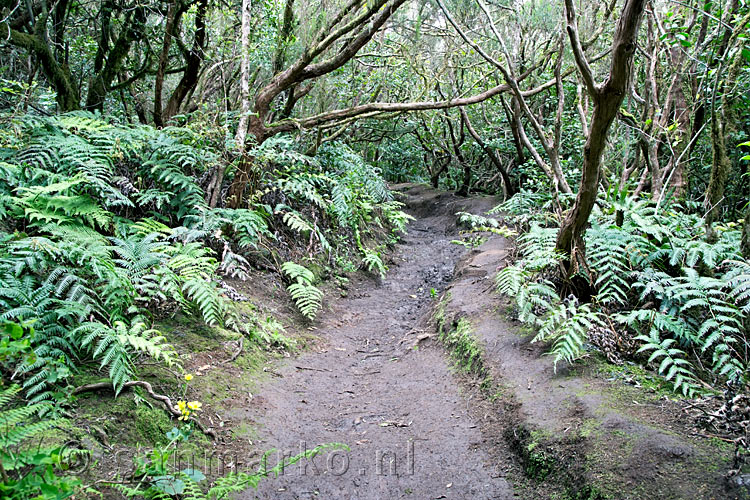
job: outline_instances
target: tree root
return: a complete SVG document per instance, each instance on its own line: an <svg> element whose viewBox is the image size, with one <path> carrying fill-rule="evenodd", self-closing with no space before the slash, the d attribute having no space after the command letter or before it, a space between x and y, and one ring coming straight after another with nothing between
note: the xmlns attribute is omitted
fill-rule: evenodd
<svg viewBox="0 0 750 500"><path fill-rule="evenodd" d="M244 341L244 336L243 336L239 338L238 348L230 358L226 360L221 362L222 364L226 364L234 362L239 356L243 351Z"/></svg>
<svg viewBox="0 0 750 500"><path fill-rule="evenodd" d="M172 416L181 417L182 413L175 408L168 396L156 393L150 383L145 381L131 381L123 384L122 389L133 387L142 387L151 398L162 403ZM111 382L101 382L99 383L87 384L75 388L72 393L74 395L86 392L93 392L103 390L108 390L115 391ZM214 440L219 439L216 433L213 429L205 427L200 421L193 417L190 418L204 434L209 436Z"/></svg>

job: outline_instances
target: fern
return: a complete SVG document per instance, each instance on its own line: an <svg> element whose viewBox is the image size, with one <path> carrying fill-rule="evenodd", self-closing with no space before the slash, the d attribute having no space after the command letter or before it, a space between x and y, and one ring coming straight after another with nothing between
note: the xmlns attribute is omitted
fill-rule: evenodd
<svg viewBox="0 0 750 500"><path fill-rule="evenodd" d="M622 306L626 304L630 290L631 254L634 250L632 246L630 234L616 227L603 228L594 224L587 234L588 248L587 256L590 262L591 268L595 270L596 276L595 284L597 288L599 302L606 305L615 305Z"/></svg>
<svg viewBox="0 0 750 500"><path fill-rule="evenodd" d="M287 289L301 314L310 320L314 319L322 304L323 292L313 285L314 276L312 272L303 266L292 262L287 262L282 265L282 271L287 277L294 281L287 288Z"/></svg>
<svg viewBox="0 0 750 500"><path fill-rule="evenodd" d="M380 256L379 252L374 251L369 249L363 249L364 257L363 255L362 264L369 272L373 273L377 273L380 277L384 279L386 275L387 269Z"/></svg>
<svg viewBox="0 0 750 500"><path fill-rule="evenodd" d="M481 227L498 228L501 226L497 219L485 217L480 215L476 215L466 212L458 212L454 215L458 216L458 223L473 230Z"/></svg>
<svg viewBox="0 0 750 500"><path fill-rule="evenodd" d="M529 281L531 277L531 273L522 266L516 265L508 265L498 272L495 278L496 287L498 292L502 294L514 297L519 293L520 289L525 283Z"/></svg>
<svg viewBox="0 0 750 500"><path fill-rule="evenodd" d="M582 356L584 343L587 339L587 332L595 327L604 327L605 325L601 314L592 310L591 305L587 304L578 305L574 299L559 304L548 312L541 325L540 331L531 342L546 341L554 341L550 354L554 356L554 371L561 360L571 363Z"/></svg>
<svg viewBox="0 0 750 500"><path fill-rule="evenodd" d="M74 335L80 339L81 346L91 352L92 357L100 362L100 368L107 370L117 395L125 382L133 380L135 369L133 358L133 353L143 353L156 360L161 361L168 366L173 366L177 364L177 358L174 350L156 330L147 329L143 323L136 323L130 326L118 321L110 328L103 324L94 322L87 322L82 324L73 331Z"/></svg>
<svg viewBox="0 0 750 500"><path fill-rule="evenodd" d="M730 270L724 275L728 289L728 293L736 305L741 308L742 313L747 316L750 312L750 263L744 261L732 260L727 262L727 265L731 266Z"/></svg>
<svg viewBox="0 0 750 500"><path fill-rule="evenodd" d="M291 211L284 213L283 218L283 222L292 230L305 236L309 235L313 231L313 227L306 221L296 212Z"/></svg>
<svg viewBox="0 0 750 500"><path fill-rule="evenodd" d="M47 406L43 404L32 404L0 411L0 459L6 469L14 470L20 460L11 450L25 441L51 428L56 423L51 420L44 420L34 423L28 423L33 417L40 414ZM0 392L0 409L6 406L21 392L21 387L17 385L12 385Z"/></svg>
<svg viewBox="0 0 750 500"><path fill-rule="evenodd" d="M687 359L684 351L673 346L678 340L674 338L660 339L659 328L651 328L649 335L641 335L635 338L644 342L638 352L651 351L648 363L659 361L658 372L663 375L667 381L671 381L675 391L681 391L685 396L692 397L697 393L699 387L691 364Z"/></svg>

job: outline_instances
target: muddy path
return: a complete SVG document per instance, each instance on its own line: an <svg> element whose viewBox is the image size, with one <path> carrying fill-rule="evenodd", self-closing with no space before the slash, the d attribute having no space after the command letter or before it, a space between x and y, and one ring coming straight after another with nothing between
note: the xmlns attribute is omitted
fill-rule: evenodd
<svg viewBox="0 0 750 500"><path fill-rule="evenodd" d="M411 211L418 217L392 255L389 273L381 283L369 278L352 284L348 298L336 301L316 322L321 342L315 349L278 366L276 376L252 398L245 417L258 424L257 448L280 450L269 457L271 463L283 454L292 455L321 443L344 443L352 449L348 452L329 452L287 469L279 478L264 481L258 490L247 491L241 498L303 499L308 498L349 498L368 499L401 498L513 498L513 490L505 476L506 465L489 448L482 436L482 423L444 349L430 338L413 348L424 331L437 294L448 284L464 247L450 243L457 233L454 213L472 203L477 210L490 208L492 199L460 200L447 193L410 197Z"/></svg>

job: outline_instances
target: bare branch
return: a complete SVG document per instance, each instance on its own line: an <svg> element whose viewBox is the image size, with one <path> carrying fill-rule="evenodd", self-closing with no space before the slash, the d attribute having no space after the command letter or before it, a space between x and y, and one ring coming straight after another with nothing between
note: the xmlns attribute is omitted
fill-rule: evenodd
<svg viewBox="0 0 750 500"><path fill-rule="evenodd" d="M567 30L574 56L583 81L589 93L593 97L600 93L598 88L594 81L592 71L581 44L578 31L575 8L573 4L573 0L565 0L565 9L567 24Z"/></svg>

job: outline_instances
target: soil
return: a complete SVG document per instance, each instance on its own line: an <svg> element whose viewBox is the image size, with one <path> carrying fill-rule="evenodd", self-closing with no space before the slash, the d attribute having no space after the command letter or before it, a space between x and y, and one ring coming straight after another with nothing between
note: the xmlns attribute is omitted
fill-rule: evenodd
<svg viewBox="0 0 750 500"><path fill-rule="evenodd" d="M318 320L316 333L323 342L317 349L288 362L278 369L280 376L257 393L247 410L249 418L260 423L258 447L295 454L323 443L345 443L351 448L350 452L323 453L308 464L292 467L277 479L265 481L257 491L248 492L244 498L347 498L370 499L401 498L511 498L514 492L504 476L503 463L496 460L483 443L481 424L473 415L452 364L442 349L418 341L427 331L429 315L439 293L450 282L455 263L464 248L450 242L457 231L452 214L470 204L491 207L492 200L467 200L427 191L419 200L420 208L415 212L415 194L410 193L410 207L418 219L409 225L409 232L392 256L387 277L381 284L369 278L353 285L349 298L339 301Z"/></svg>
<svg viewBox="0 0 750 500"><path fill-rule="evenodd" d="M545 346L530 343L531 336L506 316L509 305L495 293L491 277L510 260L511 241L491 234L480 247L468 250L451 242L459 237L455 211L482 214L497 203L491 198L460 198L421 186L396 186L404 194L410 213L416 217L402 243L395 249L387 278L381 282L365 279L353 284L348 298L337 301L316 323L320 344L314 350L280 364L278 377L262 387L240 417L258 423L256 447L294 454L322 443L345 443L352 451L324 452L308 465L293 466L280 477L263 482L258 490L248 491L241 498L282 499L327 498L430 498L740 498L742 492L731 490L725 478L733 451L698 436L677 402L614 378L606 380L610 367L596 357L571 369L561 367L555 372L550 358L544 356ZM463 317L470 325L481 353L481 363L468 374L456 367L455 356L439 342L432 316L439 302L444 309L446 329Z"/></svg>

